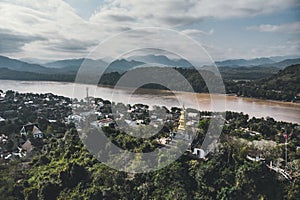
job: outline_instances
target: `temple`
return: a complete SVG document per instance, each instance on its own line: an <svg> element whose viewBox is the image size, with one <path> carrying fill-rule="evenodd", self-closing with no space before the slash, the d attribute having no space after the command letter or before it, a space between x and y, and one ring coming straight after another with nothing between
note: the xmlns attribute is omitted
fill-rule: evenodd
<svg viewBox="0 0 300 200"><path fill-rule="evenodd" d="M186 129L186 122L185 115L185 111L184 106L181 112L181 117L180 115L178 130L181 131L185 131Z"/></svg>

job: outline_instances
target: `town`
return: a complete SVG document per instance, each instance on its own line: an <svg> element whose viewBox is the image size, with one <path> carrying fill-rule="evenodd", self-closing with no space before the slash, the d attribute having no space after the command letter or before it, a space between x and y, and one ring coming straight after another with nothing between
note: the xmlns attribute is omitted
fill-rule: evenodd
<svg viewBox="0 0 300 200"><path fill-rule="evenodd" d="M169 145L182 133L188 136L190 145L186 152L194 159L208 159L201 148L210 119L223 116L207 112L200 112L193 109L172 107L171 109L155 106L151 109L146 105L141 104L131 105L126 105L88 96L83 100L72 99L51 94L22 94L11 91L1 92L0 100L0 157L2 164L11 160L28 160L30 156L45 151L46 147L50 143L52 138L62 138L67 130L76 126L78 132L82 131L81 124L88 119L91 126L99 128L113 134L107 136L113 141L122 133L138 132L138 141L133 147L138 153L150 148L146 144L145 149L137 147L142 143L148 142L152 145L150 150ZM262 119L251 118L241 113L227 112L222 136L219 138L228 142L246 145L245 159L255 162L262 161L271 169L282 171L281 167L290 172L287 179L292 179L291 175L298 176L298 172L294 168L299 160L300 150L299 125L281 122L275 122L272 118ZM125 144L120 147L125 148L131 145ZM117 145L123 142L117 140ZM132 141L137 138L131 137Z"/></svg>

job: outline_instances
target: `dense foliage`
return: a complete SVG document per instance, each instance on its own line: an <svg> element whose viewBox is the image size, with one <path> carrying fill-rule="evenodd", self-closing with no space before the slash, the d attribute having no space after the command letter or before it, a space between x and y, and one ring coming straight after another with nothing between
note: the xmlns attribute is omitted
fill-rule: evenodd
<svg viewBox="0 0 300 200"><path fill-rule="evenodd" d="M21 119L14 121L1 122L0 131L8 134L14 144L20 139L19 132L20 126L30 120L38 123L40 128L46 133L40 144L34 144L33 152L29 156L19 159L15 159L8 162L1 162L0 169L0 183L1 199L136 199L283 199L300 199L300 177L298 172L300 164L300 153L297 148L300 144L299 133L299 126L290 123L278 122L271 118L264 119L250 118L242 113L226 112L226 120L217 150L209 155L207 160L197 159L189 153L184 153L177 161L162 169L150 173L138 174L131 174L114 170L101 163L91 156L82 143L73 124L66 124L62 122L69 112L68 104L70 99L49 94L45 95L21 94L9 91L1 105L1 114L8 109L13 109L19 105L28 106L48 104L45 108L47 112L40 111L40 116L36 117L37 109L22 109L17 111ZM290 133L288 148L288 159L289 165L299 167L294 170L295 175L292 181L285 180L281 175L269 170L263 162L253 162L246 159L247 155L257 148L247 143L261 141L268 143L275 143L275 146L269 147L263 145L260 150L266 159L266 163L283 157L284 141L282 134L286 132ZM134 148L136 152L150 151L157 147L157 143L146 140L136 139L129 135L107 128L105 131L110 140L124 149ZM202 117L198 125L199 131L193 145L202 141L210 122L209 118ZM29 99L34 99L33 105L24 104ZM210 112L200 112L200 116L210 116ZM178 112L179 108L173 108L168 112ZM58 120L53 123L47 122L49 118ZM261 132L257 135L251 135L251 131ZM1 148L17 148L13 146L1 146ZM10 100L16 103L11 104ZM246 127L250 131L245 131Z"/></svg>
<svg viewBox="0 0 300 200"><path fill-rule="evenodd" d="M180 159L163 169L147 174L128 174L111 169L93 158L86 150L80 141L75 130L71 129L65 133L64 138L56 138L45 144L49 149L34 157L28 162L13 162L6 166L1 167L1 195L7 199L118 199L257 199L261 198L268 199L298 199L300 194L299 191L299 177L291 182L280 179L279 175L269 171L262 163L250 162L245 160L245 149L248 147L224 139L222 147L217 153L212 154L208 161L194 159L184 154Z"/></svg>
<svg viewBox="0 0 300 200"><path fill-rule="evenodd" d="M227 90L236 94L248 97L261 98L279 100L290 101L294 100L296 94L300 93L300 64L294 65L288 67L283 70L281 70L276 74L268 78L263 79L259 80L253 81L228 82L227 86Z"/></svg>

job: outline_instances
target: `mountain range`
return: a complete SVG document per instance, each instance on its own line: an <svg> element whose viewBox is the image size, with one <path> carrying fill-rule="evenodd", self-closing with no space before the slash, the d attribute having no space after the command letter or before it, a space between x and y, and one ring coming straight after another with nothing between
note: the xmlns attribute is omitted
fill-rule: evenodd
<svg viewBox="0 0 300 200"><path fill-rule="evenodd" d="M96 60L80 58L81 59L72 59L60 60L43 64L33 64L22 61L21 60L13 59L4 56L0 56L0 69L8 69L10 74L22 72L26 72L38 74L61 74L72 75L76 74L78 70L83 63L91 71L96 68L106 68L106 73L113 72L117 72L122 73L136 67L142 66L147 63L156 63L160 65L168 66L173 67L188 68L192 67L191 63L184 59L171 59L166 56L160 55L149 55L145 56L134 56L123 59L116 60L109 64L101 59ZM276 62L270 58L258 58L249 60L242 59L219 61L215 64L220 67L221 73L225 71L226 72L235 71L236 75L239 72L255 70L255 73L259 73L260 69L264 69L265 72L271 69L274 73L286 67L291 65L300 63L300 58L292 59L288 59L278 62ZM278 57L276 60L280 60Z"/></svg>
<svg viewBox="0 0 300 200"><path fill-rule="evenodd" d="M149 63L149 64L153 63L157 63L162 65L169 66L177 67L186 68L192 67L192 64L186 60L184 59L171 59L166 56L162 55L148 55L146 56L132 56L127 58L127 60L133 60L145 63Z"/></svg>
<svg viewBox="0 0 300 200"><path fill-rule="evenodd" d="M272 64L276 62L269 58L256 58L254 59L247 60L245 59L239 59L231 60L219 61L215 62L218 67L226 67L230 66L231 67L236 66L238 67L243 66L247 67L248 66L254 66L266 64Z"/></svg>
<svg viewBox="0 0 300 200"><path fill-rule="evenodd" d="M129 70L135 67L149 63L157 63L161 65L169 66L174 67L191 67L192 65L187 61L183 59L172 60L165 56L159 56L152 55L148 56L140 56L133 59L133 57L125 59L121 59L113 61L108 66L108 63L100 59L98 60L79 58L81 59L71 59L61 60L50 62L43 64L36 64L28 63L24 61L15 59L7 58L9 57L0 56L0 68L6 68L10 70L19 71L38 73L54 74L55 73L76 73L82 64L84 63L84 66L92 70L93 68L97 67L106 68L107 66L106 72L124 72Z"/></svg>
<svg viewBox="0 0 300 200"><path fill-rule="evenodd" d="M233 68L238 67L236 68L243 67L275 67L281 69L291 65L298 64L300 63L300 58L290 58L282 60L280 58L280 57L274 57L275 61L273 59L269 58L257 58L248 60L242 59L228 60L222 61L218 61L214 63L219 67L228 67ZM286 57L282 57L281 58L285 58Z"/></svg>
<svg viewBox="0 0 300 200"><path fill-rule="evenodd" d="M6 68L10 70L19 71L39 73L51 73L52 71L52 69L51 68L47 68L43 66L36 64L32 64L21 61L16 59L12 59L4 56L0 56L0 68Z"/></svg>

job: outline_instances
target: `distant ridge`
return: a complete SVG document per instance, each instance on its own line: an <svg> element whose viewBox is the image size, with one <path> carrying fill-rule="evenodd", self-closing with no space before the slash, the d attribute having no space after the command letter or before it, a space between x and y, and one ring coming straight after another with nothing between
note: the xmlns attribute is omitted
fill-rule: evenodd
<svg viewBox="0 0 300 200"><path fill-rule="evenodd" d="M109 66L107 70L107 72L124 72L134 68L135 67L145 64L144 62L137 61L133 60L129 61L125 59L119 59L121 60L116 60L112 62Z"/></svg>
<svg viewBox="0 0 300 200"><path fill-rule="evenodd" d="M32 64L22 61L16 59L12 59L4 56L0 56L0 69L5 68L11 70L15 72L31 72L39 74L65 74L67 75L72 74L72 75L76 74L83 62L84 62L87 67L88 71L92 72L96 69L103 68L103 69L107 67L106 73L113 72L117 72L121 73L148 63L155 63L163 65L170 67L189 68L192 66L187 60L183 59L171 59L166 56L160 55L150 55L146 56L141 56L129 57L125 59L114 60L108 67L108 63L100 59L98 60L80 58L78 59L72 59L60 60L52 62L47 63L43 65L37 64ZM258 73L264 70L264 72L276 73L278 69L283 69L288 66L296 64L300 64L300 58L283 60L284 61L276 62L268 58L259 58L255 59L247 60L243 59L219 61L215 63L220 67L221 72L229 76L236 75L240 72L247 73ZM261 76L257 76L257 78L265 77L265 74L261 74ZM232 71L234 67L237 70ZM204 65L201 69L205 69ZM247 70L242 68L249 68ZM238 79L241 76L237 76Z"/></svg>
<svg viewBox="0 0 300 200"><path fill-rule="evenodd" d="M50 62L43 65L47 67L50 68L63 68L72 66L76 67L81 65L84 60L84 58L80 58L78 59L74 59L60 60L52 62Z"/></svg>
<svg viewBox="0 0 300 200"><path fill-rule="evenodd" d="M131 60L133 60L142 62L147 63L155 63L164 65L168 66L177 67L187 68L192 67L192 64L186 60L184 59L171 59L166 56L162 55L147 55L145 56L133 56L126 59Z"/></svg>
<svg viewBox="0 0 300 200"><path fill-rule="evenodd" d="M276 67L282 69L286 68L286 67L291 65L300 64L300 58L296 58L298 59L291 59L283 60L283 61L271 64L263 65L265 67Z"/></svg>
<svg viewBox="0 0 300 200"><path fill-rule="evenodd" d="M78 59L73 59L61 60L45 64L48 68L52 68L57 69L57 72L66 73L77 73L77 72L83 63L84 63L84 66L88 68L86 69L92 70L96 68L105 68L107 65L107 63L101 60L97 60L80 58Z"/></svg>
<svg viewBox="0 0 300 200"><path fill-rule="evenodd" d="M230 60L220 61L215 62L218 67L227 67L232 66L230 67L236 66L240 67L241 66L254 66L268 64L272 64L276 62L269 58L256 58L254 59L247 60L245 59L234 59Z"/></svg>
<svg viewBox="0 0 300 200"><path fill-rule="evenodd" d="M16 71L23 72L23 71L27 72L44 73L51 73L54 72L50 69L40 65L36 64L30 64L26 62L21 61L16 59L12 59L4 56L0 56L0 68L5 68Z"/></svg>

